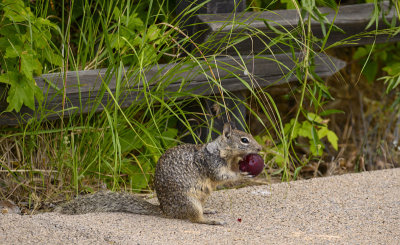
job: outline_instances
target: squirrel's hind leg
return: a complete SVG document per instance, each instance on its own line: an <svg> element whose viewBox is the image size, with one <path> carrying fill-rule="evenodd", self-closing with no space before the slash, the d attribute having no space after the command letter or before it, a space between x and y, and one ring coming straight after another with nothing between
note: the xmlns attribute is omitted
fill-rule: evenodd
<svg viewBox="0 0 400 245"><path fill-rule="evenodd" d="M163 205L162 208L164 214L172 218L187 219L194 223L206 224L213 225L223 225L227 223L217 220L213 220L205 218L203 214L203 209L201 201L193 197L180 196L181 201L180 199L179 206L177 202L172 205ZM209 209L205 211L210 211Z"/></svg>
<svg viewBox="0 0 400 245"><path fill-rule="evenodd" d="M224 225L227 223L223 221L208 219L204 217L203 213L209 213L207 214L216 213L216 211L207 209L203 211L202 203L198 200L194 198L190 198L188 201L186 209L186 214L188 219L194 223L206 224L213 225Z"/></svg>

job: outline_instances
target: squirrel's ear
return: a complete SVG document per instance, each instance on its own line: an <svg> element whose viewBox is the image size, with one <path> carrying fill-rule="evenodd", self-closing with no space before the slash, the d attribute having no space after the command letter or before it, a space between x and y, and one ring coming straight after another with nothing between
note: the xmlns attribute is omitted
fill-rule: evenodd
<svg viewBox="0 0 400 245"><path fill-rule="evenodd" d="M227 138L229 138L231 135L232 131L232 127L229 123L225 123L224 126L223 131L223 135Z"/></svg>
<svg viewBox="0 0 400 245"><path fill-rule="evenodd" d="M217 143L213 142L211 142L207 144L206 147L207 151L211 153L212 154L216 153L218 149L218 147Z"/></svg>

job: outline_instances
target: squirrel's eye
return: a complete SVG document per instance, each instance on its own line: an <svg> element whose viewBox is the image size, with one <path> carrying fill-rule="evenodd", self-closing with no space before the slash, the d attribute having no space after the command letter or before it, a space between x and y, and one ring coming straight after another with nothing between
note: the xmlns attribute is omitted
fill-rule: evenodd
<svg viewBox="0 0 400 245"><path fill-rule="evenodd" d="M248 138L244 137L242 137L241 140L242 143L246 144L250 143L249 142Z"/></svg>

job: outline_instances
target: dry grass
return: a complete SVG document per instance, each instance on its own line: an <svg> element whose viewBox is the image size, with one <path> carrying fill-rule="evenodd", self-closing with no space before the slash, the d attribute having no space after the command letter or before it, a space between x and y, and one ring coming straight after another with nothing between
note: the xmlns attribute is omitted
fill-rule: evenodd
<svg viewBox="0 0 400 245"><path fill-rule="evenodd" d="M34 136L10 136L12 137L3 136L0 142L0 196L2 200L13 200L19 207L26 207L21 211L31 213L40 208L42 209L51 205L50 202L57 200L56 196L60 194L60 190L65 183L63 182L68 180L68 172L63 172L63 168L56 168L60 165L54 162L59 158L60 140L60 134L39 134Z"/></svg>

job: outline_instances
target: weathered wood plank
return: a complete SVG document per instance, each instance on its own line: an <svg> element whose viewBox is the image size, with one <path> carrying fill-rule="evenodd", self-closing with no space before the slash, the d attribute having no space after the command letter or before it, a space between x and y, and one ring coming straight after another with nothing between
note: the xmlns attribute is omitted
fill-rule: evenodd
<svg viewBox="0 0 400 245"><path fill-rule="evenodd" d="M271 26L286 33L293 30L298 26L300 18L297 10L277 10L266 12L248 12L235 15L235 20L232 22L232 15L228 14L208 15L198 15L199 22L203 22L198 27L197 31L207 30L201 37L197 39L199 43L204 43L210 41L207 45L212 53L217 47L211 46L214 44L222 45L217 41L226 38L229 32L231 37L245 37L252 33L252 30L258 30L266 35L258 34L239 43L234 47L242 54L257 53L261 51L268 52L283 52L288 50L288 47L281 45L275 45L267 48L265 43L269 43L271 39L277 36L270 28L265 25L264 20ZM327 46L343 40L351 36L375 29L375 24L367 30L365 29L371 19L374 8L374 4L357 4L340 6L337 16L333 9L327 8L320 8L321 12L327 14L326 18L345 31L345 33L337 32L331 32L327 42ZM350 40L352 44L344 44L340 46L372 44L374 42L378 43L400 41L400 34L394 36L382 35L358 38L354 38ZM324 37L320 23L312 19L311 25L312 31L315 36L319 38ZM386 19L390 22L393 18L397 18L394 7L386 14ZM388 28L380 15L379 29L384 29ZM387 12L389 3L384 1L383 8ZM236 50L230 48L227 53L236 54ZM314 48L318 49L317 44ZM328 25L325 29L329 29Z"/></svg>
<svg viewBox="0 0 400 245"><path fill-rule="evenodd" d="M209 1L202 6L197 12L198 13L211 13L215 14L220 13L235 13L244 11L246 8L246 0L211 0L213 1ZM177 8L176 12L178 15L182 13L187 11L188 7L190 10L190 6L193 6L194 2L193 0L181 0L177 2ZM203 4L207 0L198 0L194 3L197 5Z"/></svg>
<svg viewBox="0 0 400 245"><path fill-rule="evenodd" d="M209 62L209 64L193 62L194 63L159 65L144 71L129 72L126 68L123 73L127 74L122 81L123 87L119 102L122 107L127 107L142 97L143 90L159 91L167 94L182 90L197 94L209 95L218 92L217 84L213 83L211 78L213 73L224 89L231 92L245 90L249 86L255 88L263 88L270 85L289 82L297 80L290 72L296 65L289 54L278 54L244 58L245 65L238 57L220 57L215 61ZM66 99L64 115L68 116L74 113L87 113L94 107L96 111L102 111L104 106L111 102L111 96L101 88L107 85L112 93L115 94L117 81L115 72L105 69L96 70L67 72L66 81ZM46 97L43 106L47 112L46 119L58 119L62 114L63 84L63 76L66 74L57 73L43 75L35 79ZM316 66L315 72L322 77L330 76L345 66L345 62L320 53L315 62ZM20 119L26 120L32 117L40 117L35 112L23 106L20 113L0 113L0 124L6 124L10 125L17 124ZM0 104L0 111L4 111L6 106L4 102ZM101 101L101 104L96 104L95 101ZM302 56L298 52L297 59ZM209 67L213 68L210 73ZM207 73L202 72L203 68Z"/></svg>

